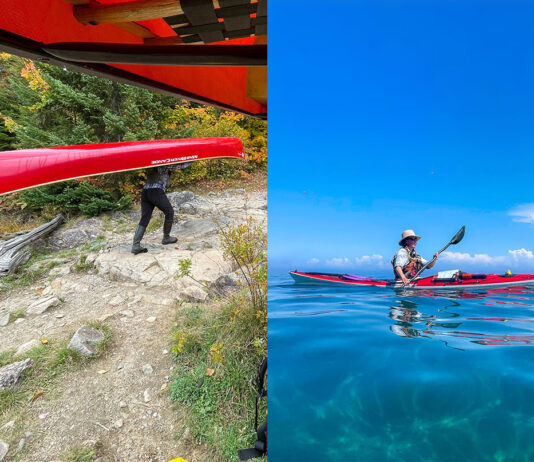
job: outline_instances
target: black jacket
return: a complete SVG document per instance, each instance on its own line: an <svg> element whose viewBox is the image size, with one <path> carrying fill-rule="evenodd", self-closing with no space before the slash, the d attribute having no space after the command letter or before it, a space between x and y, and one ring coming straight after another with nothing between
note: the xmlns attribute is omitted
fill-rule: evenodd
<svg viewBox="0 0 534 462"><path fill-rule="evenodd" d="M158 184L162 185L165 189L169 186L170 182L170 170L184 169L190 166L191 162L180 164L150 168L146 169L146 175L147 177L146 184Z"/></svg>

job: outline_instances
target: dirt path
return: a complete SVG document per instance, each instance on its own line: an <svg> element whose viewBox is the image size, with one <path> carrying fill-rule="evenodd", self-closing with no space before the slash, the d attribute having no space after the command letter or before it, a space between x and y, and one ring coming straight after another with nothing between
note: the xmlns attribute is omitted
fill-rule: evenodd
<svg viewBox="0 0 534 462"><path fill-rule="evenodd" d="M115 285L95 275L84 275L73 280L78 287L88 287L88 290L67 295L65 302L42 315L11 325L12 332L1 331L6 335L2 350L13 348L34 338L46 337L56 339L65 338L85 322L103 319L113 332L113 341L103 357L89 363L83 370L67 373L58 380L54 393L27 406L21 416L23 431L33 433L20 460L45 461L61 460L61 454L69 448L89 444L98 446L102 461L166 461L180 456L190 461L211 460L208 449L192 445L187 436L177 441L176 436L184 432L180 419L180 411L170 404L168 384L173 365L168 350L170 346L170 330L173 324L177 306L166 291L123 284ZM126 294L122 303L115 305L109 303L119 293ZM21 303L27 295L19 294L17 300ZM168 305L145 302L152 299ZM0 420L0 426L6 423Z"/></svg>
<svg viewBox="0 0 534 462"><path fill-rule="evenodd" d="M98 274L95 268L79 272L73 269L79 260L78 253L56 265L47 277L29 286L0 293L0 309L20 313L34 301L48 295L58 296L62 302L42 314L25 316L0 328L0 353L17 348L28 341L46 338L56 342L68 338L82 325L92 321L103 321L113 333L113 339L103 356L86 364L82 369L67 372L56 379L52 390L32 403L27 402L17 414L0 416L0 439L11 446L5 460L40 462L66 460L65 451L78 447L91 447L99 449L94 460L101 462L130 461L165 461L181 457L191 462L216 461L210 449L192 441L182 421L182 413L169 399L169 380L173 373L173 361L168 351L172 345L170 336L177 310L189 303L180 300L172 284L163 282L153 285L128 280L113 273ZM131 241L131 229L121 234L115 225L112 239L107 239L110 253ZM184 252L184 250L161 248L157 244L159 230L146 237L146 242L159 252ZM266 214L265 200L255 199L257 203L254 210L257 215ZM231 202L227 208L228 216L239 217L239 206ZM29 431L32 435L26 439L23 451L16 453L18 441ZM190 223L204 223L206 218L191 217ZM13 429L1 427L14 418L15 422ZM213 301L202 305L207 309L214 309ZM131 253L126 252L123 259L131 263ZM117 252L117 266L121 265L121 252ZM213 201L237 200L223 197ZM245 207L243 217L251 211ZM210 242L215 242L211 233Z"/></svg>

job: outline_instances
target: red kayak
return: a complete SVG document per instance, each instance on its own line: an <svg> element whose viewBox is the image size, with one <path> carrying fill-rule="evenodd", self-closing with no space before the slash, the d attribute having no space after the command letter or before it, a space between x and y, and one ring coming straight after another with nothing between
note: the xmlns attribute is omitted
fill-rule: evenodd
<svg viewBox="0 0 534 462"><path fill-rule="evenodd" d="M534 274L518 274L518 275L507 273L502 275L494 274L479 274L465 273L459 270L442 272L435 275L416 279L414 282L404 287L401 282L391 279L381 279L342 274L291 271L289 273L296 283L316 284L341 285L356 287L379 287L397 289L423 289L427 290L438 289L472 289L501 287L534 285Z"/></svg>
<svg viewBox="0 0 534 462"><path fill-rule="evenodd" d="M0 195L42 185L82 177L195 161L216 158L235 158L244 159L242 142L237 138L224 138L208 138L142 141L96 144L43 148L0 152Z"/></svg>

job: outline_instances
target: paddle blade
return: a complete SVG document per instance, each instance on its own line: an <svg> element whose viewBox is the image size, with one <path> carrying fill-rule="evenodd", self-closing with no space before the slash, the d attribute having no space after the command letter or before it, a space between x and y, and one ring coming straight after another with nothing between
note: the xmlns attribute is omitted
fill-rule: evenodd
<svg viewBox="0 0 534 462"><path fill-rule="evenodd" d="M462 226L462 227L451 240L450 243L452 245L458 244L463 238L465 233L465 226Z"/></svg>

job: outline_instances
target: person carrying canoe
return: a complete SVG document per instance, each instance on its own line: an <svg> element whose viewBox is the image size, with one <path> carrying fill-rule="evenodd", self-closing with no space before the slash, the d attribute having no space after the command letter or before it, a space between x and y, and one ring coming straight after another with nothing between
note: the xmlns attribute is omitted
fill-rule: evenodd
<svg viewBox="0 0 534 462"><path fill-rule="evenodd" d="M137 254L147 252L147 248L141 247L140 243L143 237L152 215L155 206L164 213L165 217L163 228L163 234L162 245L177 243L177 238L169 235L173 224L174 212L173 208L165 192L170 183L170 170L184 169L190 166L192 162L185 163L146 169L147 180L141 195L141 218L133 238L132 253Z"/></svg>
<svg viewBox="0 0 534 462"><path fill-rule="evenodd" d="M417 242L421 237L416 235L413 230L405 230L402 234L399 244L401 247L393 258L392 261L395 279L402 280L403 284L408 284L410 278L414 277L421 268L428 263L426 260L416 253L415 249ZM429 269L433 267L439 255L437 251L434 255L434 260L424 269Z"/></svg>

